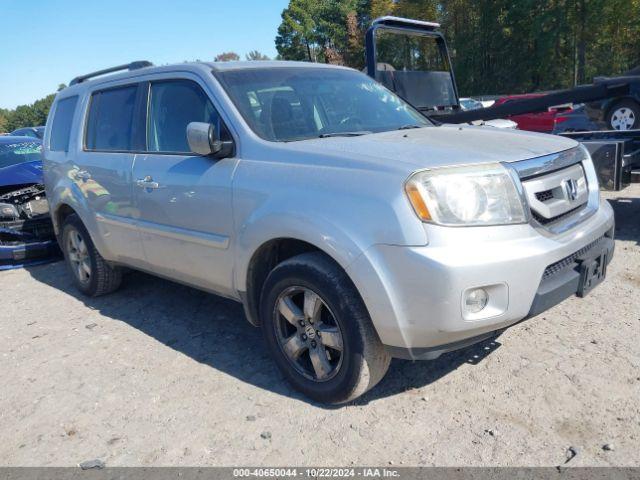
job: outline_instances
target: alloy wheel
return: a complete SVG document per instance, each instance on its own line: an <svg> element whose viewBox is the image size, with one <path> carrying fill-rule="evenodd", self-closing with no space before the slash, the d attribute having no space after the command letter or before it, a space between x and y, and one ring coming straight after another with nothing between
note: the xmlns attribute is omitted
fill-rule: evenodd
<svg viewBox="0 0 640 480"><path fill-rule="evenodd" d="M630 130L633 126L635 124L636 118L634 111L631 109L626 107L622 107L617 109L612 113L611 120L611 125L614 129L619 130Z"/></svg>
<svg viewBox="0 0 640 480"><path fill-rule="evenodd" d="M91 277L91 264L87 244L79 231L74 228L68 232L66 249L68 258L73 272L79 281L84 284L89 282Z"/></svg>
<svg viewBox="0 0 640 480"><path fill-rule="evenodd" d="M344 348L344 343L342 330L336 318L321 297L309 288L296 286L288 288L280 294L274 308L274 325L277 340L284 355L293 367L301 374L311 380L318 382L328 381L338 373L342 364Z"/></svg>

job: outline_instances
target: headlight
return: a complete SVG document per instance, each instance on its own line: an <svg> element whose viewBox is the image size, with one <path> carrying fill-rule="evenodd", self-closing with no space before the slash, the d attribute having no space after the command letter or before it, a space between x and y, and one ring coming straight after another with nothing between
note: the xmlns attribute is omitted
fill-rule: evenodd
<svg viewBox="0 0 640 480"><path fill-rule="evenodd" d="M416 213L421 220L447 226L480 226L525 223L527 220L522 201L511 176L504 166L498 163L455 167L439 168L417 172L410 177L405 186L406 193Z"/></svg>

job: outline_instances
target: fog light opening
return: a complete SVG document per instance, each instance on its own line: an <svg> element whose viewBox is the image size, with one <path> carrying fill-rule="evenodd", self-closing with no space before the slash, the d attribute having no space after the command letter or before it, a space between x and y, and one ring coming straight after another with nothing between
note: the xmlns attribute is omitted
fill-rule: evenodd
<svg viewBox="0 0 640 480"><path fill-rule="evenodd" d="M486 306L488 302L488 293L482 288L478 288L467 291L465 298L465 309L470 313L477 313L483 310Z"/></svg>

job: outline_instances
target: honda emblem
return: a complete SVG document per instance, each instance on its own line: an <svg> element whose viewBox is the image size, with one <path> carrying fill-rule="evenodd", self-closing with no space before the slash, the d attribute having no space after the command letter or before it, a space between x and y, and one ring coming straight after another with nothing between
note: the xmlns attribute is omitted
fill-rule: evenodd
<svg viewBox="0 0 640 480"><path fill-rule="evenodd" d="M576 179L568 179L563 181L563 187L567 197L571 201L576 201L578 194L578 187Z"/></svg>

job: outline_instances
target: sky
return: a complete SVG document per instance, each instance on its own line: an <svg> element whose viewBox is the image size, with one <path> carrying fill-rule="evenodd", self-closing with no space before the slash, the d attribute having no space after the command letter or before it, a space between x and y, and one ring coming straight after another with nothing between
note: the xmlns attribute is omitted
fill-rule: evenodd
<svg viewBox="0 0 640 480"><path fill-rule="evenodd" d="M195 60L212 61L217 54L233 50L242 57L251 50L257 50L271 57L276 55L274 40L281 20L281 11L289 4L287 0L32 0L0 0L0 108L14 108L18 105L32 103L36 100L56 91L59 84L67 84L75 76L136 60L148 60L157 65Z"/></svg>

